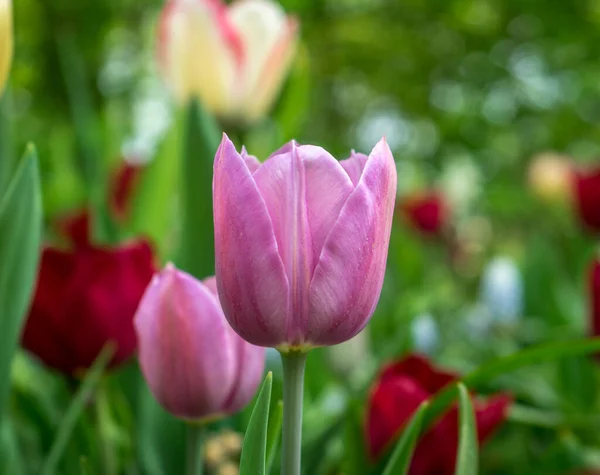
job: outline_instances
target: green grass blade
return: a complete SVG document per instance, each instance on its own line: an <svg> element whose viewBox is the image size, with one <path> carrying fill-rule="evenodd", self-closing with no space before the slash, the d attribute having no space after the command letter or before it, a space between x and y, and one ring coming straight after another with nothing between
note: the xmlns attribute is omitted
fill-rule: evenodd
<svg viewBox="0 0 600 475"><path fill-rule="evenodd" d="M86 406L94 390L98 385L105 370L114 353L114 345L108 344L102 350L87 374L75 395L56 433L55 439L45 460L41 471L41 475L53 475L60 460L67 447L69 440L79 418Z"/></svg>
<svg viewBox="0 0 600 475"><path fill-rule="evenodd" d="M265 475L266 462L267 435L272 383L272 373L268 372L260 391L250 418L244 439L240 463L239 475Z"/></svg>
<svg viewBox="0 0 600 475"><path fill-rule="evenodd" d="M405 428L384 470L383 475L403 475L407 474L410 467L410 462L416 446L421 429L425 413L429 403L426 401L420 405Z"/></svg>
<svg viewBox="0 0 600 475"><path fill-rule="evenodd" d="M468 391L464 384L458 383L459 403L459 444L457 457L455 475L477 475L478 467L478 447L477 430L473 405Z"/></svg>
<svg viewBox="0 0 600 475"><path fill-rule="evenodd" d="M42 211L38 164L34 146L29 146L21 163L14 176L6 193L0 202L0 361L0 423L9 394L11 366L14 354L18 345L21 332L35 282L39 257L42 221Z"/></svg>
<svg viewBox="0 0 600 475"><path fill-rule="evenodd" d="M283 413L283 403L280 399L276 405L270 416L267 437L266 473L268 474L271 472L276 453L279 445L282 427Z"/></svg>

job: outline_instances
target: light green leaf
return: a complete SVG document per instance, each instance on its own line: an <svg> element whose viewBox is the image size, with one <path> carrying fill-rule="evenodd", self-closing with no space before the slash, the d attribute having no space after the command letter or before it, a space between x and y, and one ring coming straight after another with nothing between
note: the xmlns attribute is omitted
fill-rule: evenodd
<svg viewBox="0 0 600 475"><path fill-rule="evenodd" d="M212 196L213 163L221 136L213 117L208 114L197 101L192 101L189 106L183 148L183 155L181 180L181 210L182 228L178 255L176 262L179 267L198 278L202 278L215 274L214 230Z"/></svg>
<svg viewBox="0 0 600 475"><path fill-rule="evenodd" d="M39 258L42 218L41 197L37 156L33 146L29 146L22 161L13 178L6 193L0 202L0 382L0 423L10 389L10 372L12 360L19 341L21 330L33 290Z"/></svg>
<svg viewBox="0 0 600 475"><path fill-rule="evenodd" d="M80 416L88 403L91 396L98 385L105 370L113 355L115 350L114 345L109 343L102 350L79 387L56 433L55 439L45 460L41 471L41 475L53 475L60 460L66 449L73 431Z"/></svg>
<svg viewBox="0 0 600 475"><path fill-rule="evenodd" d="M459 403L459 444L457 457L455 475L477 475L478 469L478 447L477 430L473 406L468 390L462 383L458 383Z"/></svg>
<svg viewBox="0 0 600 475"><path fill-rule="evenodd" d="M265 475L266 462L267 435L272 383L272 373L270 371L266 377L258 396L245 434L240 462L240 475Z"/></svg>
<svg viewBox="0 0 600 475"><path fill-rule="evenodd" d="M403 431L401 437L397 443L395 448L382 475L403 475L408 473L412 456L420 433L425 412L428 406L427 401L420 405Z"/></svg>
<svg viewBox="0 0 600 475"><path fill-rule="evenodd" d="M276 405L270 416L267 437L266 473L269 474L271 471L279 443L282 429L283 411L283 403L280 399Z"/></svg>

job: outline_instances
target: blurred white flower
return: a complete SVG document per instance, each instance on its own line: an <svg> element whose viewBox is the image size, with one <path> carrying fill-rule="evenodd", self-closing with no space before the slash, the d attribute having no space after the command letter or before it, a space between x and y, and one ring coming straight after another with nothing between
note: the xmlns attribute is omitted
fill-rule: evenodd
<svg viewBox="0 0 600 475"><path fill-rule="evenodd" d="M434 318L429 314L425 313L417 316L413 320L410 328L413 348L419 352L430 355L438 348L440 339L438 326Z"/></svg>
<svg viewBox="0 0 600 475"><path fill-rule="evenodd" d="M513 260L506 257L496 257L490 261L484 270L480 285L480 296L481 302L489 313L493 320L499 323L515 323L523 313L523 284L521 272Z"/></svg>

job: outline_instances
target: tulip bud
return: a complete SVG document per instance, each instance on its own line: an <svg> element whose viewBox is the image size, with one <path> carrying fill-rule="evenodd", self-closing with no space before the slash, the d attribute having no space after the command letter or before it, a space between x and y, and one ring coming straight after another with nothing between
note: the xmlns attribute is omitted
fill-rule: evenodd
<svg viewBox="0 0 600 475"><path fill-rule="evenodd" d="M572 174L573 186L573 198L576 211L582 224L590 231L600 232L600 167L578 170Z"/></svg>
<svg viewBox="0 0 600 475"><path fill-rule="evenodd" d="M207 419L235 413L248 404L254 395L263 375L265 356L265 350L245 342L229 326L224 316L218 299L214 277L200 282L169 264L160 274L156 275L144 294L135 317L135 325L139 342L139 358L143 374L153 394L165 409L177 417L193 420Z"/></svg>
<svg viewBox="0 0 600 475"><path fill-rule="evenodd" d="M539 198L548 202L565 200L569 195L571 175L571 167L569 158L561 155L550 153L545 153L535 156L529 168L528 175L529 185L534 194Z"/></svg>
<svg viewBox="0 0 600 475"><path fill-rule="evenodd" d="M184 103L196 95L209 110L224 119L245 122L252 122L264 116L273 102L281 86L296 50L297 23L295 19L286 16L283 10L277 3L270 0L240 0L226 7L220 0L170 0L163 11L160 25L158 58L160 67L167 83L178 101Z"/></svg>
<svg viewBox="0 0 600 475"><path fill-rule="evenodd" d="M9 72L12 55L13 42L12 21L12 0L0 0L0 95L2 94Z"/></svg>
<svg viewBox="0 0 600 475"><path fill-rule="evenodd" d="M383 283L396 191L396 169L392 154L384 138L377 144L369 156L355 154L340 163L322 148L290 142L274 154L252 173L244 157L237 152L232 142L225 135L215 158L213 190L217 282L222 305L228 321L243 338L257 345L275 347L283 351L338 344L353 337L367 324L377 304Z"/></svg>

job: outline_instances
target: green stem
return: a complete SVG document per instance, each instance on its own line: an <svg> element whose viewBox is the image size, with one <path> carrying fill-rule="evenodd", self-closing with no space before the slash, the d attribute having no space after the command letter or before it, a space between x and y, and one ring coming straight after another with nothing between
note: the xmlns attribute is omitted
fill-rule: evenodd
<svg viewBox="0 0 600 475"><path fill-rule="evenodd" d="M187 428L187 452L186 475L202 475L203 471L202 446L205 429L203 425L197 424L189 424Z"/></svg>
<svg viewBox="0 0 600 475"><path fill-rule="evenodd" d="M304 383L304 376L307 354L302 352L291 352L287 353L281 353L283 369L283 424L282 447L282 475L300 475L301 459L302 424L303 389Z"/></svg>

